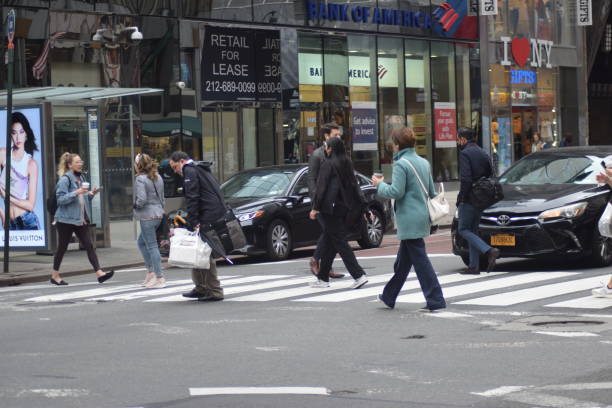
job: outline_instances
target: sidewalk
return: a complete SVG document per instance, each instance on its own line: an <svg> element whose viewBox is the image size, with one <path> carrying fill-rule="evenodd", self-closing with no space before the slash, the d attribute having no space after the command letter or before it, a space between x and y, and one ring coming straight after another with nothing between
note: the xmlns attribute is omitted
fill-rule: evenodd
<svg viewBox="0 0 612 408"><path fill-rule="evenodd" d="M134 267L143 265L142 257L137 247L133 231L133 225L131 221L113 221L111 225L111 248L97 248L97 253L101 266L104 270ZM0 273L0 287L35 282L44 282L49 280L53 261L53 257L49 255L37 255L33 252L14 252L10 254L9 273ZM78 275L90 274L93 281L94 275L85 251L78 249L78 243L70 244L69 249L64 257L61 268L61 277L68 277ZM455 205L458 187L458 183L445 183L446 191L445 195L450 205L450 215L440 223L440 228L450 227L455 210ZM385 237L384 246L392 245L396 239L394 234L391 232ZM3 259L0 255L0 263Z"/></svg>

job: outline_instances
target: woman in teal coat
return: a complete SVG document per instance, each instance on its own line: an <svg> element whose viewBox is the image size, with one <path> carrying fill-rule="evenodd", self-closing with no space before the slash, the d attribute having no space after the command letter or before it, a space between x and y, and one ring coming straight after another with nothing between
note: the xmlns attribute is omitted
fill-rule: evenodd
<svg viewBox="0 0 612 408"><path fill-rule="evenodd" d="M419 282L427 303L421 311L432 311L447 307L439 282L427 254L423 237L429 236L431 226L425 193L420 183L418 177L427 189L429 196L433 198L436 195L429 162L416 154L414 147L416 142L416 138L412 129L406 128L393 130L392 137L394 156L393 174L391 184L384 183L384 177L372 177L372 182L377 188L378 195L388 198L395 199L395 215L398 239L401 240L397 257L394 266L394 275L386 285L379 298L388 308L394 308L396 300L412 266L414 266Z"/></svg>

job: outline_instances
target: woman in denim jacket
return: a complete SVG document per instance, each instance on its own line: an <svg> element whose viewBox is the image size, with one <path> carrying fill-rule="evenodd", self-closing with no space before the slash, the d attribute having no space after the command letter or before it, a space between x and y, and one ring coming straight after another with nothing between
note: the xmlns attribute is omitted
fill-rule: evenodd
<svg viewBox="0 0 612 408"><path fill-rule="evenodd" d="M134 219L139 221L141 230L137 243L145 262L147 273L142 285L148 288L162 288L166 286L161 264L161 258L156 234L156 230L163 221L164 213L164 186L163 181L157 170L159 164L146 154L137 154L134 165L137 174L134 185L135 190Z"/></svg>
<svg viewBox="0 0 612 408"><path fill-rule="evenodd" d="M103 283L114 275L114 270L106 273L100 268L97 256L89 235L88 226L91 220L91 201L98 192L98 188L89 191L89 184L81 173L83 162L79 155L65 152L61 157L58 169L59 180L56 185L56 192L57 208L54 219L58 234L58 247L54 259L52 275L50 281L53 285L68 285L65 281L61 279L59 269L72 234L75 233L82 246L86 249L89 261L93 267L99 283Z"/></svg>

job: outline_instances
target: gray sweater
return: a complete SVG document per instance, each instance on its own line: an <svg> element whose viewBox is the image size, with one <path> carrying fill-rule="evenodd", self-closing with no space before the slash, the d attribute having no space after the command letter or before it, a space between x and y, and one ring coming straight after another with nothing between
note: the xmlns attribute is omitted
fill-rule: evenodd
<svg viewBox="0 0 612 408"><path fill-rule="evenodd" d="M165 198L164 197L164 186L162 178L158 174L156 181L154 182L145 175L138 175L135 180L134 184L135 194L134 211L133 213L134 219L139 220L163 217L164 213Z"/></svg>

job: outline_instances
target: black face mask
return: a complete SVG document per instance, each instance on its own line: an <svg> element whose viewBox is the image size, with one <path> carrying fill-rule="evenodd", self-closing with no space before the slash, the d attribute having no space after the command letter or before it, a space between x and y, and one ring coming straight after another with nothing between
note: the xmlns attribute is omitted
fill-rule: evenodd
<svg viewBox="0 0 612 408"><path fill-rule="evenodd" d="M81 176L81 172L78 172L73 170L73 174L77 177L80 177Z"/></svg>

